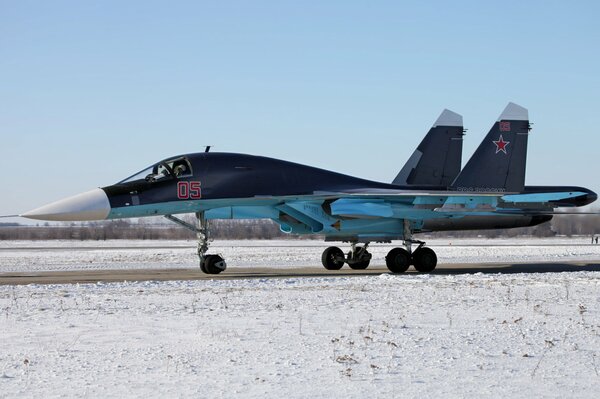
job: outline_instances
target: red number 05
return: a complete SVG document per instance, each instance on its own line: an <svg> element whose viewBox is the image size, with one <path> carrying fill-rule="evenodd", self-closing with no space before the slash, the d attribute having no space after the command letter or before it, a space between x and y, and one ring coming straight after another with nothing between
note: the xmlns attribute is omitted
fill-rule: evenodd
<svg viewBox="0 0 600 399"><path fill-rule="evenodd" d="M178 199L201 199L201 181L180 181L177 185L177 193Z"/></svg>

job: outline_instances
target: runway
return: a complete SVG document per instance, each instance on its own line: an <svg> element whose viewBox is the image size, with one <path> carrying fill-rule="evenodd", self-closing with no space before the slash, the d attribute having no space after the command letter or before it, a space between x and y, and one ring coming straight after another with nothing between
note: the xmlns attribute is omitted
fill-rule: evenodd
<svg viewBox="0 0 600 399"><path fill-rule="evenodd" d="M105 282L103 283L130 281L210 280L247 279L292 278L329 277L355 277L386 274L391 272L384 266L376 265L365 270L353 270L346 267L338 271L329 271L319 267L287 268L229 268L224 272L218 275L208 275L203 273L198 269L187 268L177 269L93 270L34 272L20 272L0 273L0 285L55 284L76 284ZM499 273L503 274L520 273L550 273L592 271L600 271L600 260L592 262L551 262L529 263L497 263L475 264L441 264L431 275L467 274L480 273ZM405 275L418 274L412 268Z"/></svg>

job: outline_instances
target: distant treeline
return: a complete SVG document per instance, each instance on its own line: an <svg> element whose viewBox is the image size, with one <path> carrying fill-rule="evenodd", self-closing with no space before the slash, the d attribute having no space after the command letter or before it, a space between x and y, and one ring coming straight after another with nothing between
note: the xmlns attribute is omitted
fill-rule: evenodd
<svg viewBox="0 0 600 399"><path fill-rule="evenodd" d="M136 221L122 220L51 225L47 223L33 226L0 224L0 240L52 240L56 239L81 240L136 239L147 240L167 239L174 240L195 239L195 233L175 224L159 222L154 219L141 219ZM429 233L431 237L473 237L480 236L492 238L497 237L507 237L526 236L549 237L556 235L570 236L577 235L593 235L600 234L600 216L588 215L563 215L554 217L552 221L538 226L526 228L495 230L479 230ZM217 239L256 239L311 238L310 236L298 236L282 233L277 224L269 220L216 220L211 222L211 237ZM188 222L193 223L193 217L185 216Z"/></svg>
<svg viewBox="0 0 600 399"><path fill-rule="evenodd" d="M149 223L144 221L134 222L126 220L114 220L112 221L77 223L54 225L47 223L41 225L29 226L20 225L4 226L0 225L0 240L53 240L57 239L76 240L92 240L135 239L150 240L167 239L174 240L195 239L197 234L173 223L165 224ZM211 238L222 239L266 239L281 238L291 236L280 231L279 226L269 220L215 220L210 223ZM192 222L192 218L185 218Z"/></svg>

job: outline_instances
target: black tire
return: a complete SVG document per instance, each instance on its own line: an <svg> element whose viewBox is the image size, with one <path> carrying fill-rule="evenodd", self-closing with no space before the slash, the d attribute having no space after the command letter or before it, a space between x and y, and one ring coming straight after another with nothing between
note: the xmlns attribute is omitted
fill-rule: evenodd
<svg viewBox="0 0 600 399"><path fill-rule="evenodd" d="M413 263L416 270L422 273L427 273L432 272L436 268L437 262L437 257L435 253L432 249L426 247L422 247L417 250L413 253Z"/></svg>
<svg viewBox="0 0 600 399"><path fill-rule="evenodd" d="M336 247L328 247L323 253L321 258L323 266L328 270L338 270L342 268L344 264L344 253L340 248Z"/></svg>
<svg viewBox="0 0 600 399"><path fill-rule="evenodd" d="M354 259L353 258L353 252L351 251L347 253L347 262L350 268L356 270L363 270L367 268L369 266L371 258L371 254L366 251L361 255L368 257L369 258L362 261L356 262L348 262L348 260ZM361 246L356 246L355 250L357 254L359 252L364 248Z"/></svg>
<svg viewBox="0 0 600 399"><path fill-rule="evenodd" d="M369 260L365 260L357 263L350 263L348 264L351 269L358 270L362 270L367 269L370 263L370 258Z"/></svg>
<svg viewBox="0 0 600 399"><path fill-rule="evenodd" d="M393 273L402 273L406 271L410 267L411 261L411 257L408 251L402 248L394 248L387 254L386 258L386 264L389 270Z"/></svg>
<svg viewBox="0 0 600 399"><path fill-rule="evenodd" d="M222 266L218 265L219 262L223 262L224 261L222 257L218 255L207 255L204 261L204 265L205 273L210 274L218 274L225 270L226 269Z"/></svg>
<svg viewBox="0 0 600 399"><path fill-rule="evenodd" d="M206 257L204 257L202 261L200 263L200 268L203 273L208 274L206 269L205 266Z"/></svg>

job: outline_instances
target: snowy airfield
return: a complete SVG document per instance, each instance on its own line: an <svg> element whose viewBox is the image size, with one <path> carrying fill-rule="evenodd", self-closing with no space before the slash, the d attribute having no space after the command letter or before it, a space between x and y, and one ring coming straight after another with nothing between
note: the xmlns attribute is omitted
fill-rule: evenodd
<svg viewBox="0 0 600 399"><path fill-rule="evenodd" d="M61 270L134 269L162 268L167 269L192 268L199 269L195 241L131 240L87 241L57 241L0 241L0 272L19 272ZM427 245L436 251L440 264L455 263L473 264L503 262L530 262L587 261L600 260L600 245L590 245L589 237L573 238L525 239L427 239ZM339 245L345 252L349 250L349 244L330 243L314 240L231 240L211 242L209 253L220 253L227 261L228 267L235 268L273 267L280 268L314 267L323 270L320 261L322 250L331 245ZM385 265L384 257L394 245L386 244L374 244L368 247L373 256L372 265Z"/></svg>
<svg viewBox="0 0 600 399"><path fill-rule="evenodd" d="M456 397L597 397L600 386L600 271L525 273L406 274L351 277L331 277L153 282L125 282L108 284L0 286L0 397L183 397L402 397L443 396ZM164 267L168 268L197 267L193 242L86 241L82 242L0 242L0 272ZM588 239L514 239L498 240L427 240L442 263L547 262L564 263L573 261L600 266L600 246L590 246ZM315 241L215 242L212 248L226 256L230 268L319 266L320 253L327 244ZM390 245L373 246L374 265L382 264Z"/></svg>

